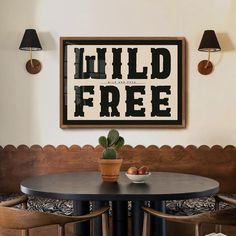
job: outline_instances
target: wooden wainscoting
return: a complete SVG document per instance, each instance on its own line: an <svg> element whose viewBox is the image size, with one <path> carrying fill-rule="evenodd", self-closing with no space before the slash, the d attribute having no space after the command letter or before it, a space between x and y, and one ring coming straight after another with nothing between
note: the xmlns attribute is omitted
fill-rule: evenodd
<svg viewBox="0 0 236 236"><path fill-rule="evenodd" d="M159 148L153 145L148 147L140 145L133 147L126 145L120 152L120 157L124 159L122 169L126 170L131 166L140 166L145 165L149 167L150 171L166 171L195 174L212 178L220 182L220 193L236 193L236 148L233 146L227 146L223 148L217 145L210 147L204 145L199 147L191 145L186 147L178 146L173 147L167 146L163 146ZM94 171L98 170L98 165L97 161L101 154L102 150L101 146L93 147L90 145L86 145L82 148L76 145L69 147L62 145L56 147L49 145L42 147L38 145L34 145L30 148L22 144L17 148L9 144L5 148L0 147L0 192L18 192L21 181L30 176L41 175L49 173L80 171Z"/></svg>
<svg viewBox="0 0 236 236"><path fill-rule="evenodd" d="M133 147L126 145L120 152L120 157L124 159L122 167L122 170L126 170L131 166L135 166L139 167L145 165L149 167L150 171L179 172L182 173L195 174L212 178L220 182L220 193L236 193L236 148L230 145L223 148L218 145L211 147L205 145L198 147L191 145L184 147L179 145L172 147L166 145L159 148L153 145L146 147L140 145ZM101 157L102 149L100 146L94 147L87 145L83 147L76 145L69 147L62 145L56 147L49 145L42 147L38 145L34 145L30 147L23 145L16 147L10 145L3 147L0 146L0 193L20 192L20 182L24 179L31 176L41 175L49 173L87 171L94 171L98 170L98 165L97 160ZM168 236L193 236L193 226L173 223L168 223ZM52 226L47 229L40 228L32 230L31 236L36 236L47 235L56 235L56 227ZM223 231L230 236L236 236L236 228L228 227ZM16 231L0 231L0 236L18 236ZM204 232L211 232L214 230L209 226L203 226ZM67 229L69 236L73 231L73 227L69 226Z"/></svg>

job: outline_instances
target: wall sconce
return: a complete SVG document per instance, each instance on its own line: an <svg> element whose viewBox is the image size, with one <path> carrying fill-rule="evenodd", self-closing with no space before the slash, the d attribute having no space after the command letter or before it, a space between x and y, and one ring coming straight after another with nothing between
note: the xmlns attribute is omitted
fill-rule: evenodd
<svg viewBox="0 0 236 236"><path fill-rule="evenodd" d="M213 65L210 60L210 53L213 52L220 51L221 49L215 33L214 30L205 30L201 41L198 50L201 51L208 52L208 60L203 60L199 62L198 66L198 70L200 74L207 75L211 73L213 69Z"/></svg>
<svg viewBox="0 0 236 236"><path fill-rule="evenodd" d="M40 72L41 70L41 65L40 61L36 60L37 59L32 59L32 51L37 51L42 50L42 48L38 37L35 29L26 29L22 40L19 48L20 50L29 51L30 53L30 59L26 64L26 70L31 74L36 74Z"/></svg>

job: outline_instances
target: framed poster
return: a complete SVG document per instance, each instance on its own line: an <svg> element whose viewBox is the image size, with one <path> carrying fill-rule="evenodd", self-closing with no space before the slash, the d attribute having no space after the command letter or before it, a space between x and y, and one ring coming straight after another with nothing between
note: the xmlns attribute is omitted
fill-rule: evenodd
<svg viewBox="0 0 236 236"><path fill-rule="evenodd" d="M109 38L61 37L60 42L60 71L61 75L60 108L60 128L92 127L101 128L107 127L150 128L160 128L185 127L185 39L176 37L154 38Z"/></svg>

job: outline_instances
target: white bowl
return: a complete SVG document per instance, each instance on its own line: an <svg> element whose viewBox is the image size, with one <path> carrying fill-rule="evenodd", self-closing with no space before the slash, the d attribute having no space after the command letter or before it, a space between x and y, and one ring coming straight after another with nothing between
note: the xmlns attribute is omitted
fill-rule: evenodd
<svg viewBox="0 0 236 236"><path fill-rule="evenodd" d="M148 179L151 174L149 171L147 174L143 175L138 175L137 173L137 175L125 173L128 178L134 183L143 183Z"/></svg>

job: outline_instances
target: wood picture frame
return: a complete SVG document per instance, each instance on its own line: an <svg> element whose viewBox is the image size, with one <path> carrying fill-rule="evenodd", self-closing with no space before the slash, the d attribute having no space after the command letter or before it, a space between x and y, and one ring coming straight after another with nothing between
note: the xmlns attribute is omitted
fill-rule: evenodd
<svg viewBox="0 0 236 236"><path fill-rule="evenodd" d="M185 120L186 98L186 71L186 53L185 38L181 37L72 37L60 37L60 128L111 128L115 127L120 128L184 128L186 124Z"/></svg>

